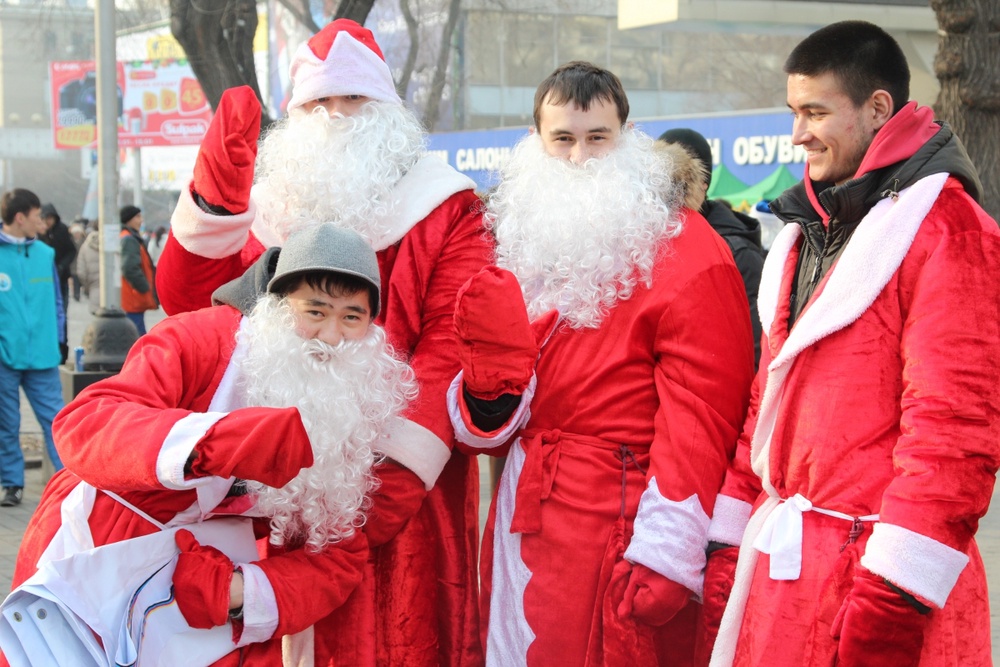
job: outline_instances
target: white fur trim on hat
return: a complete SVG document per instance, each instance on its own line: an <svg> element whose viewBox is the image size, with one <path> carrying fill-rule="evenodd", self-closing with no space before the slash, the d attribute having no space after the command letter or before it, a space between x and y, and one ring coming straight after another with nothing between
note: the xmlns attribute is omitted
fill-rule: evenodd
<svg viewBox="0 0 1000 667"><path fill-rule="evenodd" d="M320 60L312 50L308 42L300 45L296 52L291 65L290 72L293 85L293 94L288 106L289 112L319 98L348 95L360 95L376 100L401 104L388 66L378 54L345 31L337 34L325 60Z"/></svg>

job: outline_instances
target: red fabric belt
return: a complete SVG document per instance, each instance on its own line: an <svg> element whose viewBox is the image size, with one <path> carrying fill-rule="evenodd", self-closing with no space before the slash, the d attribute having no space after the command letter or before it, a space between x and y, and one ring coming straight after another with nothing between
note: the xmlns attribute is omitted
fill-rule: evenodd
<svg viewBox="0 0 1000 667"><path fill-rule="evenodd" d="M562 446L564 442L574 445L580 445L617 451L622 449L622 445L601 438L564 432L558 429L527 429L520 434L520 444L525 453L525 459L518 481L515 498L515 504L509 532L527 534L538 533L541 529L541 503L550 496L558 466ZM633 447L629 449L641 451L648 450L648 447Z"/></svg>

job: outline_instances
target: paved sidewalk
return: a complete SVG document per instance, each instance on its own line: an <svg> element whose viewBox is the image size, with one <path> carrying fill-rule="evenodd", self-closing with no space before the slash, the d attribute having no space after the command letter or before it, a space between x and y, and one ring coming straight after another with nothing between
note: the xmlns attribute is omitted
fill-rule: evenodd
<svg viewBox="0 0 1000 667"><path fill-rule="evenodd" d="M23 504L13 508L0 508L0 593L9 591L17 552L24 530L41 496L46 478L42 466L27 469ZM1000 487L997 488L990 511L981 523L977 538L988 575L992 616L993 661L1000 666L1000 499ZM22 441L25 445L28 460L38 463L42 452L41 430L22 394ZM79 344L84 330L89 323L90 315L83 303L70 302L69 336L71 349ZM488 459L480 456L481 504L480 519L484 522L490 500L489 491ZM162 311L153 311L146 314L147 329L164 317Z"/></svg>

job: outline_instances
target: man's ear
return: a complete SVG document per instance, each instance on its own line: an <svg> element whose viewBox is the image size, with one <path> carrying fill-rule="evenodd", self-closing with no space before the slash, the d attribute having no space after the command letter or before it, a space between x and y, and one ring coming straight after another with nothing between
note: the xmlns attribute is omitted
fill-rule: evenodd
<svg viewBox="0 0 1000 667"><path fill-rule="evenodd" d="M633 121L629 121L624 124L623 129L632 130L634 130L635 125Z"/></svg>
<svg viewBox="0 0 1000 667"><path fill-rule="evenodd" d="M877 130L886 124L893 115L894 111L894 106L891 94L884 90L880 89L874 92L870 100L873 116L874 114L873 122L874 128Z"/></svg>
<svg viewBox="0 0 1000 667"><path fill-rule="evenodd" d="M533 125L531 126L529 126L529 134L532 135L536 134L537 132L537 130L535 126Z"/></svg>

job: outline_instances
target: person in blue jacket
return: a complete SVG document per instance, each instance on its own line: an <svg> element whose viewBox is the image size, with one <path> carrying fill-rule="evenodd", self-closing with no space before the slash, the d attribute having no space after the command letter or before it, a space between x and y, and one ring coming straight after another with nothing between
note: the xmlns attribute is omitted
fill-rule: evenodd
<svg viewBox="0 0 1000 667"><path fill-rule="evenodd" d="M27 189L14 189L3 194L0 200L0 216L3 224L0 233L0 320L4 323L0 330L0 481L3 491L0 507L12 507L22 503L24 482L24 459L20 443L20 404L19 387L23 389L42 428L48 455L56 470L62 467L52 436L52 420L64 405L58 371L60 360L60 343L65 343L63 322L65 314L61 301L53 249L35 239L42 228L40 199Z"/></svg>

